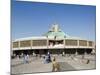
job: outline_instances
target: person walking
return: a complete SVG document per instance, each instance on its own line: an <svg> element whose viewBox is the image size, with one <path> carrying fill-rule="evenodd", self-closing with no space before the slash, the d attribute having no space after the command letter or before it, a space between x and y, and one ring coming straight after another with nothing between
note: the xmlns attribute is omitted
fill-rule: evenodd
<svg viewBox="0 0 100 75"><path fill-rule="evenodd" d="M60 66L58 62L56 62L56 58L54 56L52 63L52 72L59 72L60 70Z"/></svg>
<svg viewBox="0 0 100 75"><path fill-rule="evenodd" d="M65 52L63 50L62 55L63 56L65 56Z"/></svg>
<svg viewBox="0 0 100 75"><path fill-rule="evenodd" d="M28 63L29 56L28 55L24 55L24 63Z"/></svg>
<svg viewBox="0 0 100 75"><path fill-rule="evenodd" d="M49 52L47 56L48 56L48 62L51 62L51 56Z"/></svg>

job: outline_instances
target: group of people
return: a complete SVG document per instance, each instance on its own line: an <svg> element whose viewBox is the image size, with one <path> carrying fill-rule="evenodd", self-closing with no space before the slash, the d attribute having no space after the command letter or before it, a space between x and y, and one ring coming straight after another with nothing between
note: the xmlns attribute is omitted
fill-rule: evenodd
<svg viewBox="0 0 100 75"><path fill-rule="evenodd" d="M56 72L60 71L60 66L58 62L57 63L55 56L52 61L51 59L51 56L49 52L46 56L45 54L44 61L45 65L46 63L50 63L51 61L52 65L52 72ZM29 63L29 55L24 55L24 64Z"/></svg>
<svg viewBox="0 0 100 75"><path fill-rule="evenodd" d="M43 56L45 65L46 63L50 63L51 61L52 65L52 71L55 72L60 71L60 66L56 60L55 56L52 61L51 58L51 56L49 52L48 52L46 56L45 54L44 58ZM27 54L23 56L24 62L24 64L29 63L29 55Z"/></svg>
<svg viewBox="0 0 100 75"><path fill-rule="evenodd" d="M49 52L48 51L47 55L46 55L42 58L44 58L44 63L48 63L51 62L51 56Z"/></svg>
<svg viewBox="0 0 100 75"><path fill-rule="evenodd" d="M28 54L23 56L24 57L23 60L24 58L24 63L29 63L29 55Z"/></svg>
<svg viewBox="0 0 100 75"><path fill-rule="evenodd" d="M51 59L51 56L49 52L48 52L46 56L44 56L44 63L50 63L51 61L52 65L52 72L56 72L60 71L60 66L58 62L57 63L55 56L52 61Z"/></svg>

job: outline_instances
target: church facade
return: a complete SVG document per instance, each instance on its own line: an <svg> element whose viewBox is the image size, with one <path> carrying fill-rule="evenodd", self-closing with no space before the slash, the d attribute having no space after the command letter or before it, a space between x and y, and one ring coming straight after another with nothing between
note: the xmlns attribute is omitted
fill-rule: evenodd
<svg viewBox="0 0 100 75"><path fill-rule="evenodd" d="M34 51L35 54L47 54L45 53L50 52L52 54L62 54L62 52L65 52L65 54L82 54L86 53L88 54L92 53L95 48L95 44L94 41L84 39L77 37L73 37L66 34L59 28L58 24L54 24L49 30L48 32L41 36L35 37L37 36L33 37L29 37L16 39L12 41L12 54L21 55L23 52L23 54L27 54L31 55Z"/></svg>

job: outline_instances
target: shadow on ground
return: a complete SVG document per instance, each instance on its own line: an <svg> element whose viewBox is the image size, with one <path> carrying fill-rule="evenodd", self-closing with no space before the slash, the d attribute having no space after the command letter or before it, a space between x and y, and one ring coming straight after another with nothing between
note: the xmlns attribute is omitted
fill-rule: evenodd
<svg viewBox="0 0 100 75"><path fill-rule="evenodd" d="M60 66L60 71L76 71L76 69L66 62L59 62Z"/></svg>

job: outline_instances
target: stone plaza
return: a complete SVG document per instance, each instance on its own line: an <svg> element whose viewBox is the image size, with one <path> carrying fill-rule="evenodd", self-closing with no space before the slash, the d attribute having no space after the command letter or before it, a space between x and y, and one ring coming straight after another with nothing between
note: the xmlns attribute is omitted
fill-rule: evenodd
<svg viewBox="0 0 100 75"><path fill-rule="evenodd" d="M68 55L63 56L61 55L51 55L51 60L54 56L56 59L56 60L60 65L60 69L61 73L63 71L71 71L86 70L94 69L96 68L96 64L95 55L84 55L84 59L82 56L83 55L76 55L78 56L72 55L68 56ZM11 74L21 74L25 73L23 74L32 73L39 73L48 72L52 72L52 62L48 63L44 63L44 60L42 56L41 59L38 55L38 57L32 56L30 57L29 57L28 61L30 62L26 63L23 63L23 58L16 58L11 60ZM87 60L89 60L88 64L87 61Z"/></svg>

